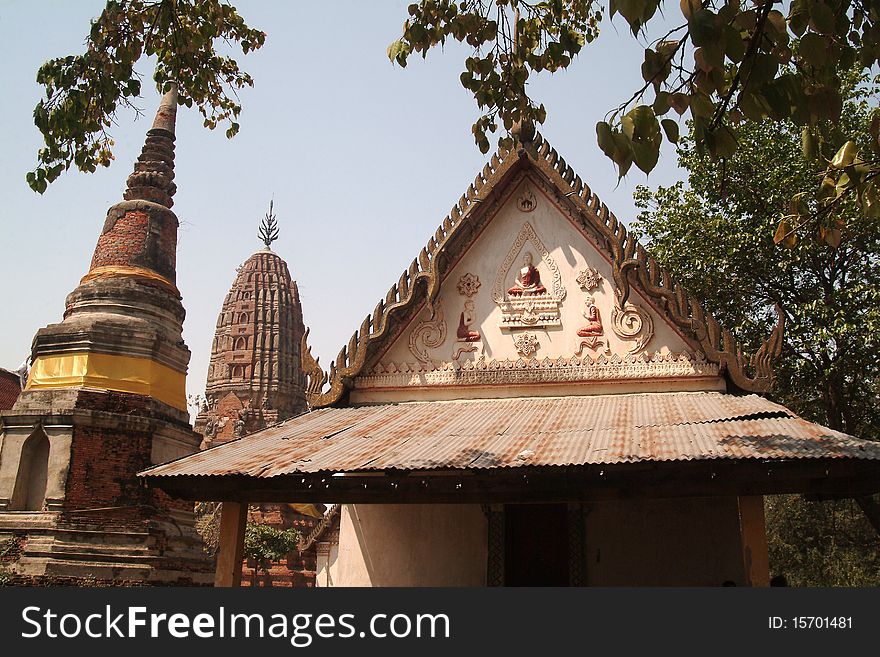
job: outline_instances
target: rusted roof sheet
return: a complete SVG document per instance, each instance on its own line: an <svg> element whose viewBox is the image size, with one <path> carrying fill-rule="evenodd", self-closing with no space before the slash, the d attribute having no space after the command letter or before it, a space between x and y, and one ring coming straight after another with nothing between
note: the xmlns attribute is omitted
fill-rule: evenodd
<svg viewBox="0 0 880 657"><path fill-rule="evenodd" d="M510 467L590 465L658 461L686 461L702 459L763 459L844 458L880 460L880 443L855 438L800 419L787 409L756 395L736 396L716 392L672 393L422 402L326 409L310 412L241 439L145 471L150 478L183 475L243 475L265 477L302 473L445 469L485 469Z"/></svg>

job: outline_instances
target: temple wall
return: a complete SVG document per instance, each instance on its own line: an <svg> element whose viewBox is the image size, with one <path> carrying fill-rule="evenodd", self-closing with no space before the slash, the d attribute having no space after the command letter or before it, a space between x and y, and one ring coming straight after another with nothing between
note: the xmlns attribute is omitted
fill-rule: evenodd
<svg viewBox="0 0 880 657"><path fill-rule="evenodd" d="M330 542L322 542L317 545L317 550L315 586L320 587L330 587L338 585L338 564L339 548L338 541Z"/></svg>
<svg viewBox="0 0 880 657"><path fill-rule="evenodd" d="M486 517L479 505L359 505L342 506L338 557L335 570L335 586L484 586L486 579L487 547L487 532Z"/></svg>
<svg viewBox="0 0 880 657"><path fill-rule="evenodd" d="M593 586L718 586L729 580L740 586L747 585L742 556L738 506L736 497L719 498L687 498L600 502L585 505L585 544L587 584Z"/></svg>

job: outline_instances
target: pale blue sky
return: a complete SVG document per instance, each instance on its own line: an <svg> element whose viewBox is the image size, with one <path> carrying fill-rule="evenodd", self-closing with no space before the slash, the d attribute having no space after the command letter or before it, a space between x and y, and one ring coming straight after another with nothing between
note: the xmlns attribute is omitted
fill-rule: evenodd
<svg viewBox="0 0 880 657"><path fill-rule="evenodd" d="M255 78L255 87L242 92L241 133L232 140L203 128L197 111L181 108L178 119L175 211L181 222L178 253L178 283L187 313L183 333L192 353L187 391L202 393L217 314L239 264L260 247L256 230L273 193L282 236L272 247L286 260L299 286L313 349L325 367L412 260L486 161L469 134L478 109L458 79L468 49L455 43L401 69L390 64L384 52L405 20L407 1L262 2L243 0L234 3L250 25L268 32L266 46L239 61ZM37 67L48 58L80 52L92 17L99 15L104 0L0 0L0 42L5 64L0 70L3 100L0 104L0 296L4 315L0 337L0 367L15 369L26 356L36 329L61 320L66 296L85 274L108 207L119 200L159 100L148 67L142 62L145 96L139 104L146 118L123 114L115 131L116 162L95 174L66 173L41 197L25 186L24 175L33 166L41 138L30 117L41 91L34 81ZM549 107L543 134L621 220L630 221L635 213L631 192L647 178L635 169L618 187L615 170L595 144L595 123L639 87L643 46L633 41L620 17L605 22L599 41L586 47L568 72L533 78L532 95ZM673 152L665 145L663 159L647 181L653 187L680 179Z"/></svg>

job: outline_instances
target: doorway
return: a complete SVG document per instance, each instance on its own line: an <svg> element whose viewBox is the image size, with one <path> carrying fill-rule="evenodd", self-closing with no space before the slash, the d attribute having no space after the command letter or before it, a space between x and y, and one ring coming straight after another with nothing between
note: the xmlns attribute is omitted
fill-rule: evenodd
<svg viewBox="0 0 880 657"><path fill-rule="evenodd" d="M509 586L570 586L570 569L569 512L566 504L509 504L504 506L504 537L505 547L504 570L504 585Z"/></svg>

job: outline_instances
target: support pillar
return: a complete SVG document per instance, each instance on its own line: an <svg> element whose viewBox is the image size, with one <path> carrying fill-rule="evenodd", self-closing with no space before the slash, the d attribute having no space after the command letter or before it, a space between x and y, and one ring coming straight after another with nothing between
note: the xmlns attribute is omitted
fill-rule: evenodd
<svg viewBox="0 0 880 657"><path fill-rule="evenodd" d="M218 552L214 587L239 587L241 582L244 547L244 539L248 507L247 503L239 502L222 502Z"/></svg>
<svg viewBox="0 0 880 657"><path fill-rule="evenodd" d="M494 587L504 586L505 576L505 551L504 504L493 504L486 507L488 533L487 540L488 544L487 557L487 586Z"/></svg>
<svg viewBox="0 0 880 657"><path fill-rule="evenodd" d="M769 586L769 561L765 523L763 495L741 496L738 499L742 552L747 586L764 587Z"/></svg>

